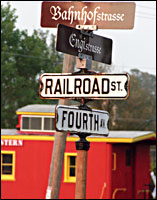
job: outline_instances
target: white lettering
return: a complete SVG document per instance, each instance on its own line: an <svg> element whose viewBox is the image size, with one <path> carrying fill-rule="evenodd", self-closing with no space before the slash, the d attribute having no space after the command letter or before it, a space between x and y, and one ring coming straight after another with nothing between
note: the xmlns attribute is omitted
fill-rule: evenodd
<svg viewBox="0 0 157 200"><path fill-rule="evenodd" d="M62 15L62 19L65 20L67 20L67 11L63 11Z"/></svg>
<svg viewBox="0 0 157 200"><path fill-rule="evenodd" d="M72 5L69 9L68 14L68 20L70 20L71 20L70 23L71 25L73 22L73 11L70 10L75 7L73 6ZM71 15L71 19L70 19L70 15Z"/></svg>
<svg viewBox="0 0 157 200"><path fill-rule="evenodd" d="M55 7L56 6L51 6L50 8L50 12L52 15L53 16L52 19L57 20L61 17L61 11L60 13L61 8L59 6Z"/></svg>
<svg viewBox="0 0 157 200"><path fill-rule="evenodd" d="M102 19L102 14L100 12L97 16L97 21L101 21Z"/></svg>
<svg viewBox="0 0 157 200"><path fill-rule="evenodd" d="M23 140L19 140L19 142L18 140L19 144L18 142L19 146L23 146Z"/></svg>
<svg viewBox="0 0 157 200"><path fill-rule="evenodd" d="M80 20L78 21L82 20L80 18L80 11L74 11L75 14L74 17L75 15L74 20Z"/></svg>
<svg viewBox="0 0 157 200"><path fill-rule="evenodd" d="M86 6L83 7L81 11L77 10L76 11L74 6L69 7L69 9L67 10L62 10L60 6L51 6L50 9L50 14L52 15L52 19L55 20L59 20L61 17L61 20L66 20L70 21L70 25L71 24L75 21L83 21L83 24L86 24L87 20L90 21L91 21L92 24L96 24L97 21L124 21L124 14L116 13L113 14L109 13L100 12L100 7L95 7L93 13L90 9L90 11L87 11L88 7Z"/></svg>
<svg viewBox="0 0 157 200"><path fill-rule="evenodd" d="M75 47L74 46L73 42L75 42L75 38L73 37L76 37L76 34L72 33L69 38L69 45L70 43L71 47Z"/></svg>
<svg viewBox="0 0 157 200"><path fill-rule="evenodd" d="M4 144L4 141L2 139L1 141L1 146L5 145Z"/></svg>
<svg viewBox="0 0 157 200"><path fill-rule="evenodd" d="M8 144L8 140L4 140L5 146L9 145Z"/></svg>
<svg viewBox="0 0 157 200"><path fill-rule="evenodd" d="M15 140L13 141L12 140L9 140L9 144L8 144L9 146L17 146L17 145L15 145ZM18 143L16 142L16 143ZM14 143L12 144L12 143ZM13 144L14 144L14 145Z"/></svg>
<svg viewBox="0 0 157 200"><path fill-rule="evenodd" d="M18 140L13 140L13 144L11 145L15 146L18 146L17 141Z"/></svg>
<svg viewBox="0 0 157 200"><path fill-rule="evenodd" d="M82 52L84 50L89 52L98 53L96 54L101 54L101 47L93 45L92 45L89 43L86 44L85 38L82 39L84 40L81 40L77 38L76 39L76 34L74 33L72 33L69 38L69 43L71 47L79 49L78 50L78 52Z"/></svg>
<svg viewBox="0 0 157 200"><path fill-rule="evenodd" d="M89 11L89 12L87 16L88 20L91 21L93 17L93 15L92 11ZM91 16L90 17L90 15L91 15Z"/></svg>
<svg viewBox="0 0 157 200"><path fill-rule="evenodd" d="M93 24L95 24L96 16L97 12L98 14L97 9L100 9L100 7L96 7L94 11L94 17Z"/></svg>
<svg viewBox="0 0 157 200"><path fill-rule="evenodd" d="M81 18L82 22L84 18L84 20L83 24L87 23L86 22L87 11L85 11L83 10L87 8L87 6L83 7L82 12L82 16Z"/></svg>
<svg viewBox="0 0 157 200"><path fill-rule="evenodd" d="M23 140L17 140L13 139L15 140L9 139L1 139L1 146L23 146Z"/></svg>

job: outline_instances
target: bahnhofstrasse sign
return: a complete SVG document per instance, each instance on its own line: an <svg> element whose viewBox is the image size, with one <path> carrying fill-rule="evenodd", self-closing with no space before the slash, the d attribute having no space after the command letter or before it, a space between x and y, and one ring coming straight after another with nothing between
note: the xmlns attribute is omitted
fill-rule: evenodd
<svg viewBox="0 0 157 200"><path fill-rule="evenodd" d="M41 25L43 27L49 27L56 28L58 24L62 24L73 27L76 27L76 25L97 25L99 30L100 29L131 29L134 27L135 9L135 3L133 2L83 2L79 1L63 2L65 1L59 2L53 2L48 1L50 2L42 2Z"/></svg>

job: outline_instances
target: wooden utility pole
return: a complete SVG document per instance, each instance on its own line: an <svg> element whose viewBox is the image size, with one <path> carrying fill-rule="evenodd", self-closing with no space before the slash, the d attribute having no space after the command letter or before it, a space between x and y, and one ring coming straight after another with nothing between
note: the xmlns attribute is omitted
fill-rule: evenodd
<svg viewBox="0 0 157 200"><path fill-rule="evenodd" d="M89 150L90 146L90 144L86 139L84 135L81 135L80 138L80 140L76 142L77 157L76 164L77 165L76 172L76 182L75 195L75 199L86 199L86 182L87 166L87 151Z"/></svg>
<svg viewBox="0 0 157 200"><path fill-rule="evenodd" d="M56 132L55 137L54 145L53 147L52 158L50 168L48 185L46 197L46 199L58 199L59 197L59 193L61 180L62 168L63 164L64 154L66 143L66 136L67 134L63 132ZM64 54L63 68L62 72L65 73L69 73L74 71L74 58L76 57L66 54ZM64 100L59 100L59 105L70 105L69 100L63 99Z"/></svg>

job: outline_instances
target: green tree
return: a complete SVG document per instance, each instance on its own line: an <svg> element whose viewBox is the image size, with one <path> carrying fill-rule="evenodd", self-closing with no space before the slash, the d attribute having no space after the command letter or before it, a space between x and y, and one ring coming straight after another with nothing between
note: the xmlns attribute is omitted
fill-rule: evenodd
<svg viewBox="0 0 157 200"><path fill-rule="evenodd" d="M110 101L104 101L104 104L102 104L102 108L108 110L110 114L110 129L121 130L147 130L156 131L156 77L153 75L143 72L140 71L136 69L132 69L130 75L129 73L130 79L130 93L128 99L124 100L114 101L116 100Z"/></svg>
<svg viewBox="0 0 157 200"><path fill-rule="evenodd" d="M34 30L33 34L29 36L26 30L22 31L16 28L15 24L18 17L15 14L16 9L11 9L9 3L6 7L1 4L1 88L2 92L1 103L1 128L13 128L16 126L17 122L16 110L19 108L28 104L33 104L38 103L49 104L53 101L49 100L44 100L40 99L39 94L39 78L42 73L47 72L49 73L54 72L61 72L63 58L63 54L59 53L55 51L55 37L52 33L51 38L51 42L48 47L47 41L48 35L49 37L49 32L45 32L38 30Z"/></svg>

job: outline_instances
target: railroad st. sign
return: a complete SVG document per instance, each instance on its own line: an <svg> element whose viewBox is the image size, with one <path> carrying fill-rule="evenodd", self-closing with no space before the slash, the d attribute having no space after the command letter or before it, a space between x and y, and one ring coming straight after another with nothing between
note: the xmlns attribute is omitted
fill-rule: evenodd
<svg viewBox="0 0 157 200"><path fill-rule="evenodd" d="M129 78L128 74L106 74L102 73L94 74L85 74L59 73L53 74L55 73L46 73L41 75L40 79L39 94L41 98L50 99L60 99L64 98L73 99L83 98L90 99L125 99L128 97L129 93Z"/></svg>
<svg viewBox="0 0 157 200"><path fill-rule="evenodd" d="M84 110L79 108L79 107L70 106L66 106L58 105L60 106L56 106L56 112L55 110L56 116L56 130L59 131L74 133L83 133L87 134L100 135L107 136L109 132L107 125L108 125L109 116L108 112L99 110L93 110L95 109L89 110Z"/></svg>
<svg viewBox="0 0 157 200"><path fill-rule="evenodd" d="M112 52L112 39L93 34L93 35L94 36L90 37L81 33L81 31L71 27L60 24L58 26L57 36L56 49L56 50L61 52L76 56L78 56L79 53L82 53L91 56L93 60L107 64L111 64Z"/></svg>
<svg viewBox="0 0 157 200"><path fill-rule="evenodd" d="M131 29L134 27L135 9L135 3L133 2L89 2L73 1L69 2L65 1L60 2L54 1L50 1L46 2L42 2L41 19L41 26L43 27L47 27L56 28L58 23L59 24L63 24L68 26L75 27L79 24L82 25L97 25L99 30L100 29Z"/></svg>

